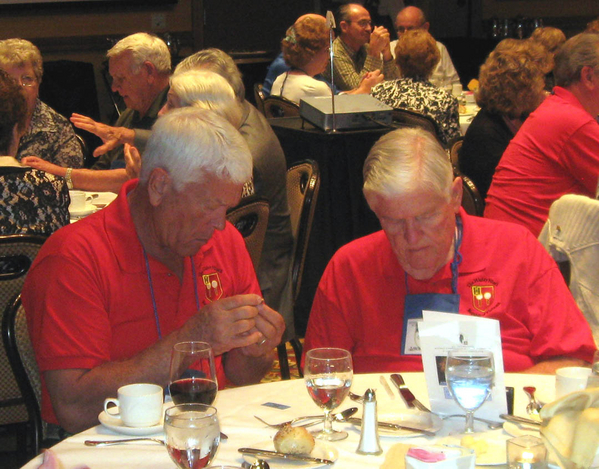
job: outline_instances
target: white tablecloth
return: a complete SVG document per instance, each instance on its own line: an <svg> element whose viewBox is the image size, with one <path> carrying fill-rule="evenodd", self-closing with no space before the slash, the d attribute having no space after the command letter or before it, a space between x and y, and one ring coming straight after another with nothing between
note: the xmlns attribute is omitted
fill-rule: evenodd
<svg viewBox="0 0 599 469"><path fill-rule="evenodd" d="M479 108L476 104L472 103L468 103L466 106L466 113L459 115L460 130L463 136L466 132L472 121L472 120L479 110Z"/></svg>
<svg viewBox="0 0 599 469"><path fill-rule="evenodd" d="M110 204L116 198L118 194L111 192L85 192L87 196L90 200L89 204L95 206L99 210ZM81 216L74 216L71 214L70 222L73 223L94 212L90 212L85 215Z"/></svg>
<svg viewBox="0 0 599 469"><path fill-rule="evenodd" d="M219 393L215 402L222 431L228 435L228 440L221 443L213 464L227 464L240 465L243 459L236 449L272 439L277 430L266 427L252 416L258 415L270 422L278 422L302 415L318 414L319 410L307 393L303 380L290 380L226 390ZM164 446L151 443L141 443L95 448L83 446L86 439L111 439L126 438L99 425L59 443L53 448L65 468L74 468L84 464L93 469L121 467L134 468L174 468ZM345 440L333 443L340 455L334 467L345 469L360 468L378 468L383 462L386 451L394 444L400 442L419 443L430 443L463 429L463 420L452 419L444 421L443 429L434 437L401 438L381 436L380 440L384 453L380 456L363 456L356 454L360 436L359 429L350 424L335 423L334 428L345 428L350 436ZM555 376L508 374L505 379L506 386L515 386L515 413L524 416L527 399L522 389L523 385L536 385L538 398L546 403L554 399ZM400 411L406 407L391 383L394 399L390 397L379 382L379 374L354 375L352 391L361 394L369 387L376 389L379 415ZM402 373L408 386L424 404L428 404L424 373ZM485 432L485 439L504 440L511 438L503 429ZM268 402L289 405L290 409L280 410L262 405ZM360 408L357 416L361 416L361 406L347 399L338 410L356 405ZM40 464L40 456L23 467L34 468ZM287 467L273 463L270 468ZM454 436L455 442L459 443L460 436Z"/></svg>

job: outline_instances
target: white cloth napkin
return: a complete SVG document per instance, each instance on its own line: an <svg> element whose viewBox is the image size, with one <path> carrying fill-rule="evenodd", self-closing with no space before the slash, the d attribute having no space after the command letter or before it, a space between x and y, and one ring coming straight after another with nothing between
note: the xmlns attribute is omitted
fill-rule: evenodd
<svg viewBox="0 0 599 469"><path fill-rule="evenodd" d="M542 422L541 433L548 447L559 459L560 467L567 469L590 468L599 448L599 388L593 388L569 394L556 401L544 406L541 411Z"/></svg>

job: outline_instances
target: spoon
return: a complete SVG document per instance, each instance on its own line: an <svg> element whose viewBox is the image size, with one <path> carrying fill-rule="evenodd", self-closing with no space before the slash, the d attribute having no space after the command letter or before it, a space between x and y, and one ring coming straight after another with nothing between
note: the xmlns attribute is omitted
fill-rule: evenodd
<svg viewBox="0 0 599 469"><path fill-rule="evenodd" d="M356 402L361 402L363 401L363 397L350 391L349 394L350 399Z"/></svg>
<svg viewBox="0 0 599 469"><path fill-rule="evenodd" d="M526 410L528 414L539 415L540 410L544 405L536 399L534 395L536 388L531 386L527 386L523 388L525 393L529 399L529 404L527 404Z"/></svg>
<svg viewBox="0 0 599 469"><path fill-rule="evenodd" d="M265 461L260 459L257 459L250 467L250 469L270 469L270 468L269 464Z"/></svg>

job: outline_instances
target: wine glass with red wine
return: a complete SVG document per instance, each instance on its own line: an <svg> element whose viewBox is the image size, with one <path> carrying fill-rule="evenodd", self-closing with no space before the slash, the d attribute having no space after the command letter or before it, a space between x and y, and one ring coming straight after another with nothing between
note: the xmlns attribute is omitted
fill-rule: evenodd
<svg viewBox="0 0 599 469"><path fill-rule="evenodd" d="M348 437L348 433L344 431L335 431L332 427L331 411L340 405L349 393L353 377L353 367L351 355L349 351L337 348L320 348L309 350L306 355L304 370L304 379L309 394L315 403L325 411L324 430L312 434L317 438L329 441L337 441Z"/></svg>
<svg viewBox="0 0 599 469"><path fill-rule="evenodd" d="M184 404L193 403L210 405L214 402L218 389L213 350L207 342L190 341L177 343L173 348L171 357L169 387L171 398L175 404Z"/></svg>
<svg viewBox="0 0 599 469"><path fill-rule="evenodd" d="M180 404L167 409L165 413L164 428L166 439L166 444L169 455L178 468L185 469L199 469L208 466L216 454L220 441L220 429L218 420L216 415L217 411L214 407L202 404Z"/></svg>

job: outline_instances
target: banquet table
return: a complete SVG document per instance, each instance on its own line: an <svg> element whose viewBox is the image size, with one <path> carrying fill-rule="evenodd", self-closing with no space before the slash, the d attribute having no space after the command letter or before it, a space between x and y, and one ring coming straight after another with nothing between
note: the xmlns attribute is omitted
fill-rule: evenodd
<svg viewBox="0 0 599 469"><path fill-rule="evenodd" d="M465 112L459 114L459 122L460 128L462 135L465 135L467 130L469 127L474 117L478 112L480 108L474 103L467 103L465 106Z"/></svg>
<svg viewBox="0 0 599 469"><path fill-rule="evenodd" d="M237 450L241 447L251 447L272 440L276 430L265 426L253 417L257 415L269 422L282 422L298 416L319 414L320 410L312 401L307 392L303 380L297 379L229 389L219 392L215 402L222 431L227 434L228 440L222 441L212 464L226 464L240 466L243 460ZM91 469L120 467L135 468L175 468L168 455L166 448L158 444L145 442L102 447L86 447L83 442L88 439L118 439L127 437L98 425L61 442L52 448L65 469L88 465ZM462 419L443 420L443 426L434 437L415 436L410 438L384 435L380 432L380 442L384 453L379 456L364 456L356 453L360 437L360 429L349 423L334 423L334 429L345 429L349 434L348 439L325 444L336 448L339 457L333 467L346 469L361 468L377 468L381 466L390 447L397 443L428 444L438 442L458 444L461 436L457 434L463 429L464 423ZM545 403L554 399L555 377L550 375L506 374L504 383L515 388L514 414L526 416L525 408L528 401L522 388L531 385L536 386L538 398ZM400 412L407 407L392 385L392 398L379 382L380 374L355 374L351 390L360 395L368 388L376 389L379 419L386 414ZM428 397L423 373L402 373L408 386L423 404L428 405ZM503 449L505 440L511 438L504 429L490 430L477 435ZM347 398L338 410L354 406L360 407L357 416L361 416L362 406ZM28 468L37 468L43 459L39 456L23 467ZM288 467L288 462L269 461L272 469ZM270 408L266 403L282 404L290 407L285 409ZM507 466L495 463L495 469ZM314 466L292 466L295 467L318 467Z"/></svg>
<svg viewBox="0 0 599 469"><path fill-rule="evenodd" d="M86 203L86 209L79 212L73 212L70 208L70 222L73 223L103 208L111 203L116 198L118 194L111 192L94 192L86 191L85 193L88 200Z"/></svg>

